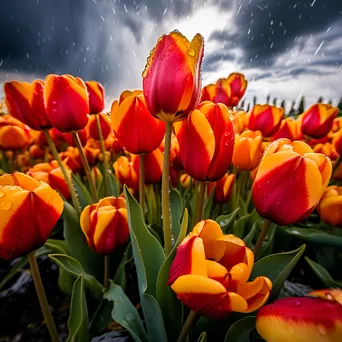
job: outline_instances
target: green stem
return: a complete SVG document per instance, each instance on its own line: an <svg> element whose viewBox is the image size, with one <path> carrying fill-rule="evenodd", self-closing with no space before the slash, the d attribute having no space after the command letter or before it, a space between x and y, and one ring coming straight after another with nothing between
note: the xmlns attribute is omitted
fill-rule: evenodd
<svg viewBox="0 0 342 342"><path fill-rule="evenodd" d="M50 336L52 342L59 342L59 337L57 329L53 318L50 309L42 282L34 250L32 252L28 254L28 260L30 265L32 276L41 308L44 317Z"/></svg>
<svg viewBox="0 0 342 342"><path fill-rule="evenodd" d="M101 126L99 116L98 114L95 115L97 127L98 131L100 146L101 153L103 157L103 163L104 177L103 182L104 180L104 193L105 197L109 196L109 175L108 171L109 167L108 165L107 156L105 148L103 136Z"/></svg>
<svg viewBox="0 0 342 342"><path fill-rule="evenodd" d="M164 149L163 163L162 182L162 206L163 224L164 240L166 256L170 254L172 248L171 227L170 209L169 192L169 176L170 158L171 138L172 132L172 128L173 122L166 122L166 129Z"/></svg>
<svg viewBox="0 0 342 342"><path fill-rule="evenodd" d="M204 200L206 184L205 182L199 182L199 193L197 205L196 211L196 215L195 224L196 224L203 219L203 214Z"/></svg>
<svg viewBox="0 0 342 342"><path fill-rule="evenodd" d="M270 220L266 219L264 219L264 221L261 233L260 233L254 249L254 254L256 258L259 256L262 245L265 238L268 232L271 222Z"/></svg>
<svg viewBox="0 0 342 342"><path fill-rule="evenodd" d="M62 172L67 185L69 190L73 205L76 211L78 216L80 215L80 204L75 191L72 184L71 178L68 173L65 167L65 166L61 160L57 150L52 139L48 130L44 130L44 134L49 146L51 152L54 158L57 162Z"/></svg>
<svg viewBox="0 0 342 342"><path fill-rule="evenodd" d="M191 310L188 316L179 336L177 340L177 342L181 342L185 341L188 335L196 317L196 312L195 312Z"/></svg>
<svg viewBox="0 0 342 342"><path fill-rule="evenodd" d="M140 161L139 168L139 202L142 212L144 219L145 217L145 163L144 156L145 155L141 154L139 156L139 163Z"/></svg>
<svg viewBox="0 0 342 342"><path fill-rule="evenodd" d="M334 173L338 168L342 160L342 157L340 156L339 156L335 163L333 167L332 174L333 175Z"/></svg>
<svg viewBox="0 0 342 342"><path fill-rule="evenodd" d="M104 289L108 289L109 287L110 268L110 255L105 255L104 258Z"/></svg>
<svg viewBox="0 0 342 342"><path fill-rule="evenodd" d="M79 136L77 132L73 133L72 133L74 140L79 152L80 156L88 181L93 202L98 202L98 197L95 185L95 183L91 174L91 170L87 159L84 152Z"/></svg>
<svg viewBox="0 0 342 342"><path fill-rule="evenodd" d="M44 162L47 163L49 162L49 147L45 147L44 156Z"/></svg>

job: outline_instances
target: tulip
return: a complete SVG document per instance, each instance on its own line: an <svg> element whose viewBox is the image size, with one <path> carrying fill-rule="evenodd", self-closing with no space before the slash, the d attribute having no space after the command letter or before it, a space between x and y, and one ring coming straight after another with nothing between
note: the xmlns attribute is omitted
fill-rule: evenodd
<svg viewBox="0 0 342 342"><path fill-rule="evenodd" d="M106 114L100 113L102 114L98 114L98 116L100 123L103 139L105 139L108 137L112 130L108 115ZM89 134L92 139L99 141L100 139L95 116L91 116L88 123Z"/></svg>
<svg viewBox="0 0 342 342"><path fill-rule="evenodd" d="M242 133L241 135L237 135L236 138L232 160L233 164L241 170L252 170L256 168L260 162L263 153L262 148L262 136L260 131L253 132L248 130Z"/></svg>
<svg viewBox="0 0 342 342"><path fill-rule="evenodd" d="M200 70L204 47L203 42L203 37L198 33L190 43L179 31L174 31L167 35L163 35L158 41L156 47L152 50L143 73L143 91L147 106L151 114L167 122L173 122L183 120L199 104L201 87Z"/></svg>
<svg viewBox="0 0 342 342"><path fill-rule="evenodd" d="M131 161L125 156L121 156L114 162L113 166L115 173L116 177L120 183L120 184L124 185L125 183L129 188L136 189L137 189L138 185L138 178L137 174L134 169L132 161Z"/></svg>
<svg viewBox="0 0 342 342"><path fill-rule="evenodd" d="M341 128L342 130L342 117L336 117L333 121L332 129L331 130L333 133L338 132Z"/></svg>
<svg viewBox="0 0 342 342"><path fill-rule="evenodd" d="M233 174L227 175L229 174L225 174L221 179L214 183L209 183L208 189L209 193L214 186L214 200L215 202L220 204L224 204L228 202L231 196L233 188L235 181L235 175Z"/></svg>
<svg viewBox="0 0 342 342"><path fill-rule="evenodd" d="M29 134L28 133L26 129L26 131L22 128L18 126L12 125L0 125L0 148L7 151L8 150L19 150L24 148L29 144L30 138Z"/></svg>
<svg viewBox="0 0 342 342"><path fill-rule="evenodd" d="M99 168L97 167L93 167L91 171L92 172L92 176L95 181L95 183L98 189L101 184L103 180L103 176Z"/></svg>
<svg viewBox="0 0 342 342"><path fill-rule="evenodd" d="M56 128L63 132L73 132L81 130L86 126L88 121L89 105L88 93L85 83L79 78L75 78L70 75L56 75L52 74L47 76L45 81L44 98L45 105L47 112Z"/></svg>
<svg viewBox="0 0 342 342"><path fill-rule="evenodd" d="M129 237L129 232L127 216L126 202L124 198L120 197L105 197L95 204L89 205L85 207L81 214L80 221L81 228L87 240L89 247L97 253L103 255L108 255L114 252L119 247L125 245Z"/></svg>
<svg viewBox="0 0 342 342"><path fill-rule="evenodd" d="M142 154L149 153L157 149L161 143L165 134L165 123L154 118L147 109L145 100L143 94L128 97L122 102L121 102L118 108L112 115L112 124L116 135L120 143L129 153L138 154Z"/></svg>
<svg viewBox="0 0 342 342"><path fill-rule="evenodd" d="M342 227L342 187L336 186L329 186L324 192L320 201L317 207L317 211L322 221L323 221L333 226Z"/></svg>
<svg viewBox="0 0 342 342"><path fill-rule="evenodd" d="M332 143L333 143L335 149L339 155L342 155L342 129L340 129L336 134L333 139Z"/></svg>
<svg viewBox="0 0 342 342"><path fill-rule="evenodd" d="M238 111L233 113L234 117L234 127L235 133L241 134L245 129L247 125L246 124L246 119L247 113L243 111Z"/></svg>
<svg viewBox="0 0 342 342"><path fill-rule="evenodd" d="M331 159L332 160L336 160L338 157L339 156L333 144L326 142L328 143L321 144L323 143L318 144L313 147L313 151L316 153L321 153L325 155Z"/></svg>
<svg viewBox="0 0 342 342"><path fill-rule="evenodd" d="M338 112L337 108L327 104L318 103L318 104L313 105L306 110L303 114L302 122L301 131L304 135L307 135L314 138L322 138L326 136L332 128L333 122Z"/></svg>
<svg viewBox="0 0 342 342"><path fill-rule="evenodd" d="M185 189L189 188L191 184L191 178L187 173L183 173L180 177L179 181L180 181L181 186Z"/></svg>
<svg viewBox="0 0 342 342"><path fill-rule="evenodd" d="M42 158L43 158L45 154L45 150L39 146L35 144L30 146L29 150L31 157L35 159Z"/></svg>
<svg viewBox="0 0 342 342"><path fill-rule="evenodd" d="M45 108L44 101L44 82L40 80L36 80L31 83L15 81L7 82L4 85L5 100L8 110L14 117L33 129L36 130L44 130L53 127L53 123Z"/></svg>
<svg viewBox="0 0 342 342"><path fill-rule="evenodd" d="M103 111L104 107L105 90L101 83L94 81L87 81L85 83L87 90L89 98L89 113L92 114L97 114Z"/></svg>
<svg viewBox="0 0 342 342"><path fill-rule="evenodd" d="M321 290L315 290L308 293L307 292L307 296L323 298L327 300L330 300L338 303L342 305L342 289L323 289Z"/></svg>
<svg viewBox="0 0 342 342"><path fill-rule="evenodd" d="M277 132L281 124L282 119L284 114L284 109L269 105L268 104L262 105L257 104L253 108L250 114L248 128L253 131L259 130L264 137L270 137Z"/></svg>
<svg viewBox="0 0 342 342"><path fill-rule="evenodd" d="M257 312L256 328L261 337L268 342L340 342L342 334L342 305L331 301L316 298L294 297L289 297L276 300L274 303L263 307Z"/></svg>
<svg viewBox="0 0 342 342"><path fill-rule="evenodd" d="M294 119L290 118L286 118L281 121L281 124L279 130L273 135L272 140L276 140L281 138L285 138L290 140L293 141L299 139L300 139L300 133L298 130L298 125Z"/></svg>
<svg viewBox="0 0 342 342"><path fill-rule="evenodd" d="M211 102L203 102L198 109L193 111L185 121L175 124L175 131L179 142L181 159L185 170L192 178L201 181L216 181L223 177L229 167L233 153L234 143L234 129L232 119L228 109L223 103L215 104Z"/></svg>
<svg viewBox="0 0 342 342"><path fill-rule="evenodd" d="M52 189L49 185L43 182L39 182L25 174L18 173L6 174L0 177L0 210L1 214L0 227L0 258L7 260L22 256L42 246L48 238L60 217L63 210L63 201L56 191Z"/></svg>
<svg viewBox="0 0 342 342"><path fill-rule="evenodd" d="M69 146L76 147L75 141L71 133L64 133L55 128L54 128L49 131L54 142L64 142L68 144ZM89 134L88 135L88 130L86 128L81 130L78 133L79 138L82 146L85 146L88 140Z"/></svg>
<svg viewBox="0 0 342 342"><path fill-rule="evenodd" d="M268 146L260 163L252 190L252 196L255 207L258 213L262 216L280 225L288 225L300 221L308 216L314 210L329 182L332 171L332 167L330 159L322 154L314 153L310 146L303 142L297 141L292 142L287 139L279 139Z"/></svg>
<svg viewBox="0 0 342 342"><path fill-rule="evenodd" d="M115 155L120 153L123 152L123 148L122 146L115 135L111 133L107 138L105 141L105 149L108 151L113 151Z"/></svg>
<svg viewBox="0 0 342 342"><path fill-rule="evenodd" d="M254 259L253 252L245 246L244 241L231 234L224 236L220 226L213 220L201 220L178 247L175 257L170 269L168 283L184 305L201 315L216 319L226 317L232 312L250 313L256 310L266 302L269 296L272 285L271 281L265 277L258 277L247 283L253 267Z"/></svg>
<svg viewBox="0 0 342 342"><path fill-rule="evenodd" d="M134 97L141 95L143 93L142 90L136 90L132 91L128 90L126 90L122 92L119 99L119 104L120 104L127 98L131 96L135 96ZM113 101L116 102L118 101Z"/></svg>
<svg viewBox="0 0 342 342"><path fill-rule="evenodd" d="M216 90L216 84L210 84L202 88L201 98L201 102L208 101L213 101L214 99L215 94Z"/></svg>
<svg viewBox="0 0 342 342"><path fill-rule="evenodd" d="M163 155L160 149L158 148L155 150L145 155L144 154L145 182L147 184L155 184L160 182L162 175L162 167ZM133 156L132 160L133 162L133 167L136 174L139 175L140 161L138 156Z"/></svg>
<svg viewBox="0 0 342 342"><path fill-rule="evenodd" d="M64 178L63 174L56 161L52 161L51 163L41 163L37 164L32 168L27 171L27 174L33 178L38 181L43 181L50 185L52 189L56 190L60 192L62 196L68 200L70 199L70 193L66 182ZM71 177L71 173L69 169L68 171L69 177Z"/></svg>

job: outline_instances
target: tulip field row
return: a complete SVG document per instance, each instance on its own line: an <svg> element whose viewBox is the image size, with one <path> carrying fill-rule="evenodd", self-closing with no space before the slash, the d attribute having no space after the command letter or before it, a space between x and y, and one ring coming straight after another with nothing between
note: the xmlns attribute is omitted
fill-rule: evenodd
<svg viewBox="0 0 342 342"><path fill-rule="evenodd" d="M177 30L158 39L142 74L142 89L125 91L105 110L105 88L98 81L85 81L78 77L52 74L31 83L12 80L4 84L5 97L0 109L0 306L10 307L16 293L22 291L23 275L33 280L35 296L31 298L36 308L24 319L30 309L22 301L16 309L0 313L6 322L0 330L0 341L74 341L199 342L212 341L243 342L342 342L342 167L342 114L336 106L319 102L298 113L286 114L284 108L268 104L256 104L247 112L240 104L248 88L248 82L242 73L233 73L213 84L202 86L200 74L204 48L203 37L198 33L190 42Z"/></svg>

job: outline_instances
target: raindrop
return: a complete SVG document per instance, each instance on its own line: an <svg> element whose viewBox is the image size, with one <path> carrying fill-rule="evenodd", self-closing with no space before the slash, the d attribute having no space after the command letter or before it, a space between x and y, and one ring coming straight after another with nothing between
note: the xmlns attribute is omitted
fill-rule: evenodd
<svg viewBox="0 0 342 342"><path fill-rule="evenodd" d="M327 329L322 325L318 325L318 330L321 335L326 335L327 333Z"/></svg>
<svg viewBox="0 0 342 342"><path fill-rule="evenodd" d="M0 203L0 210L4 210L5 211L9 210L12 206L12 203L7 201L7 202Z"/></svg>
<svg viewBox="0 0 342 342"><path fill-rule="evenodd" d="M189 56L192 56L192 58L195 54L195 52L191 47L187 52Z"/></svg>

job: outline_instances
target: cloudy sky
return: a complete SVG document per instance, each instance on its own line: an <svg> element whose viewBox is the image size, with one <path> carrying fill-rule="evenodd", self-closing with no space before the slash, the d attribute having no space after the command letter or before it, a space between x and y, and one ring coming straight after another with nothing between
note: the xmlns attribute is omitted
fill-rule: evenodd
<svg viewBox="0 0 342 342"><path fill-rule="evenodd" d="M160 35L177 29L190 39L199 31L205 38L205 53L202 76L203 86L236 71L243 72L249 81L246 97L247 103L256 95L260 103L264 102L267 95L290 101L299 99L303 95L307 98L307 104L315 102L320 95L336 104L342 95L342 0L223 0L219 1L189 0L22 0L10 1L1 0L0 8L2 15L0 23L0 82L13 79L30 80L38 77L42 78L49 73L70 73L86 80L93 79L100 81L106 86L108 98L113 100L123 89L142 88L141 74L150 51Z"/></svg>

